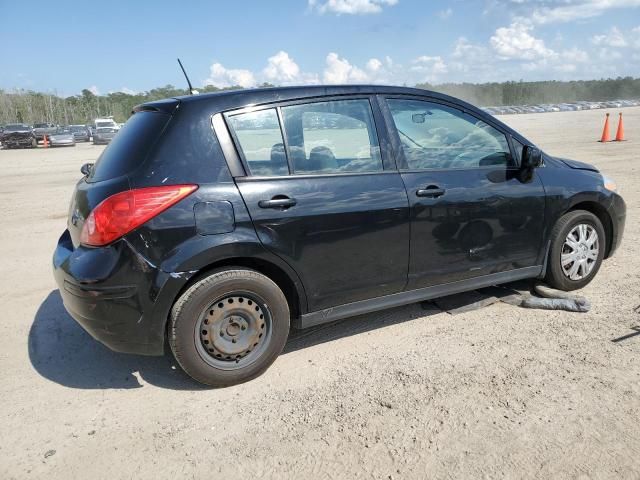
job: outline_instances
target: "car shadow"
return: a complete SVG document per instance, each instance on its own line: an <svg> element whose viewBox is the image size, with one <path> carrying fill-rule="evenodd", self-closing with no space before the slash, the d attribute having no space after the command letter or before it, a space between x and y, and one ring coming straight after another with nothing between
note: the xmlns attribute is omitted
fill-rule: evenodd
<svg viewBox="0 0 640 480"><path fill-rule="evenodd" d="M171 355L155 357L124 354L113 352L86 333L70 316L65 310L59 291L55 290L51 292L39 307L29 333L28 344L29 358L36 371L45 378L68 387L82 389L129 389L143 387L138 377L146 382L162 388L181 390L198 390L207 388L194 381L183 372Z"/></svg>
<svg viewBox="0 0 640 480"><path fill-rule="evenodd" d="M28 350L30 360L35 370L45 378L67 387L81 389L130 389L143 387L140 380L158 387L179 390L199 390L211 388L199 384L186 375L177 364L170 353L157 357L134 355L113 352L86 333L65 311L59 291L55 290L49 293L38 309L29 333ZM405 322L442 312L428 301L421 304L408 305L301 330L292 330L283 354L392 325Z"/></svg>

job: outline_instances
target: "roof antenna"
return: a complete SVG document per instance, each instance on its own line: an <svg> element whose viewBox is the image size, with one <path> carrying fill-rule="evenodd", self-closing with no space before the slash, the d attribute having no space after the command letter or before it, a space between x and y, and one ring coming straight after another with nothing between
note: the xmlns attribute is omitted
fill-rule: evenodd
<svg viewBox="0 0 640 480"><path fill-rule="evenodd" d="M190 95L198 94L199 93L197 90L193 89L192 85L186 72L180 59L178 58L177 60L180 66L188 84Z"/></svg>

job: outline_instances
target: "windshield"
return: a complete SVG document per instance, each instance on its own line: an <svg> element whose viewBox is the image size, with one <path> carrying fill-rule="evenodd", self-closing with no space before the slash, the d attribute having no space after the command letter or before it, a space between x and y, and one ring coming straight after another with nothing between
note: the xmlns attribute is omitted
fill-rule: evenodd
<svg viewBox="0 0 640 480"><path fill-rule="evenodd" d="M58 128L55 133L58 134L67 134L71 133L71 130L69 128L65 127L61 128Z"/></svg>
<svg viewBox="0 0 640 480"><path fill-rule="evenodd" d="M100 129L102 127L111 127L115 126L115 122L111 121L107 121L105 122L96 122L96 126Z"/></svg>
<svg viewBox="0 0 640 480"><path fill-rule="evenodd" d="M48 126L48 124L44 123L36 123L35 125L34 123L34 128L47 128Z"/></svg>
<svg viewBox="0 0 640 480"><path fill-rule="evenodd" d="M115 129L113 128L98 128L97 131L99 133L110 133L115 132Z"/></svg>
<svg viewBox="0 0 640 480"><path fill-rule="evenodd" d="M27 130L30 128L29 127L23 124L10 124L12 125L7 125L4 130L7 131L12 131Z"/></svg>
<svg viewBox="0 0 640 480"><path fill-rule="evenodd" d="M86 128L83 126L71 126L71 131L76 132L86 132Z"/></svg>

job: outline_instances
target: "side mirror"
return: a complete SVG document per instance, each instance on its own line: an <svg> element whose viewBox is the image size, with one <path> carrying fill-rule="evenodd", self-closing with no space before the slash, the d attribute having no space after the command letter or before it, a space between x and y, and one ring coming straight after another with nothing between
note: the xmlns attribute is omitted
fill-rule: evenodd
<svg viewBox="0 0 640 480"><path fill-rule="evenodd" d="M523 149L521 163L521 168L527 170L531 170L540 167L543 163L541 150L536 147L529 145L525 145Z"/></svg>
<svg viewBox="0 0 640 480"><path fill-rule="evenodd" d="M84 176L88 176L91 172L92 168L94 164L92 163L85 163L81 168L80 170L81 172Z"/></svg>

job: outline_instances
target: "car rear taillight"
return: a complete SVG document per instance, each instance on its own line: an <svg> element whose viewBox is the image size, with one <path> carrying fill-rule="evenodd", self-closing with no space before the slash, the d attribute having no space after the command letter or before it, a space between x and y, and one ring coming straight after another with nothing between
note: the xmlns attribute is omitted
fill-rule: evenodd
<svg viewBox="0 0 640 480"><path fill-rule="evenodd" d="M108 244L128 233L183 199L197 189L198 185L169 185L163 186L143 188L125 191L111 196L103 201L92 211L85 221L81 233L80 242L85 245L92 246L103 246Z"/></svg>

